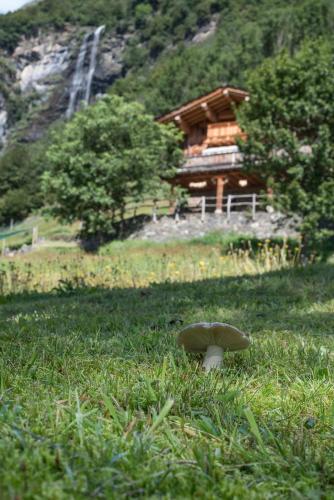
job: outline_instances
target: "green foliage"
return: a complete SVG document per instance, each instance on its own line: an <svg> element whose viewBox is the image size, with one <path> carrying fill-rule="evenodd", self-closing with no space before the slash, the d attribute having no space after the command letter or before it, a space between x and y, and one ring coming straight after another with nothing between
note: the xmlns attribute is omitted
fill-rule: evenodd
<svg viewBox="0 0 334 500"><path fill-rule="evenodd" d="M149 40L156 36L163 36L166 45L177 38L177 32L180 24L184 23L191 27L193 31L209 18L210 13L215 10L215 0L166 0L139 2L131 0L84 0L43 0L43 2L28 6L14 13L0 16L0 47L10 50L14 49L21 35L36 35L39 29L48 29L52 27L59 29L63 28L66 23L70 23L85 26L90 25L94 26L104 24L110 29L115 29L123 32L130 27L134 27L138 30L141 42Z"/></svg>
<svg viewBox="0 0 334 500"><path fill-rule="evenodd" d="M273 60L269 60L265 63L250 76L248 84L251 95L251 101L242 108L240 114L241 123L248 136L247 143L242 145L246 166L256 171L279 196L277 202L283 210L300 214L304 219L304 230L309 238L316 239L333 231L334 227L333 195L334 159L334 49L327 44L313 43L306 45L293 56L283 53Z"/></svg>
<svg viewBox="0 0 334 500"><path fill-rule="evenodd" d="M263 0L255 2L244 0L223 0L215 2L197 2L188 12L186 2L179 2L173 20L169 22L173 2L169 2L169 12L161 10L161 15L156 15L153 22L160 25L159 31L152 31L149 46L150 54L155 57L174 42L173 50L164 51L153 66L142 57L134 67L134 71L130 71L125 78L118 80L112 87L112 93L120 94L131 100L138 99L145 104L146 108L155 115L161 114L180 104L201 94L209 91L225 82L237 86L245 86L245 71L257 67L265 58L274 56L284 49L291 53L295 52L303 41L325 37L332 41L334 25L334 5L332 0L299 0L295 2L283 0ZM197 44L186 43L198 31L198 27L211 19L214 12L219 12L217 31L207 41Z"/></svg>
<svg viewBox="0 0 334 500"><path fill-rule="evenodd" d="M6 109L8 116L8 126L12 126L16 122L28 111L28 104L21 95L19 89L14 84L16 76L16 71L15 66L11 64L4 58L0 57L0 96L3 96L6 102Z"/></svg>
<svg viewBox="0 0 334 500"><path fill-rule="evenodd" d="M45 161L43 148L45 143L32 146L20 144L10 147L0 159L0 225L7 225L11 219L15 220L20 220L25 217L33 210L41 206L43 201L40 184L40 176L45 167Z"/></svg>
<svg viewBox="0 0 334 500"><path fill-rule="evenodd" d="M101 238L105 235L112 233L117 217L123 218L126 204L130 198L139 201L146 195L156 196L161 189L162 178L166 179L174 173L174 168L181 164L182 152L179 147L180 135L174 126L166 127L154 122L150 115L145 114L143 107L137 103L126 103L122 98L107 96L95 105L76 115L72 121L68 123L64 130L55 134L53 144L48 153L51 169L44 176L44 188L47 194L55 199L55 204L52 210L54 214L69 222L79 219L83 222L83 235Z"/></svg>
<svg viewBox="0 0 334 500"><path fill-rule="evenodd" d="M215 246L219 246L222 255L227 255L237 251L245 252L249 252L250 255L254 255L262 251L267 249L272 251L278 249L284 249L291 252L293 254L299 250L300 242L295 238L285 238L278 236L264 240L250 235L234 233L223 233L219 231L217 232L212 232L200 238L193 238L190 242L191 245L198 244L202 245Z"/></svg>

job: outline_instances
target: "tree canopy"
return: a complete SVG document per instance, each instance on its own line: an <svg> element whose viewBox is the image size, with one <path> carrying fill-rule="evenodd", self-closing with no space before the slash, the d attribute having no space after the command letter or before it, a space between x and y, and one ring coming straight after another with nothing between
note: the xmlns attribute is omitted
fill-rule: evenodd
<svg viewBox="0 0 334 500"><path fill-rule="evenodd" d="M179 144L181 139L179 131L173 126L163 126L154 121L150 115L146 114L143 107L137 103L126 103L122 98L115 96L106 96L94 105L79 113L61 130L54 135L54 141L47 154L50 168L43 176L43 183L48 202L53 201L52 213L68 223L79 218L83 223L83 236L101 238L113 232L117 218L122 218L127 203L130 199L138 201L145 196L156 197L164 181L173 174L175 167L179 166L183 157Z"/></svg>
<svg viewBox="0 0 334 500"><path fill-rule="evenodd" d="M245 154L245 166L257 172L277 194L276 202L283 210L301 215L303 219L303 229L310 239L318 239L322 236L332 234L334 227L334 210L332 202L334 195L334 49L326 43L310 43L305 45L293 57L285 52L273 59L267 61L250 75L248 85L251 97L250 101L242 107L239 116L242 127L248 135L247 141L240 146Z"/></svg>
<svg viewBox="0 0 334 500"><path fill-rule="evenodd" d="M45 167L44 148L46 141L32 145L18 144L9 146L4 155L0 156L0 225L4 225L9 224L10 220L18 221L27 216L33 210L42 206L43 200L40 183L40 176Z"/></svg>

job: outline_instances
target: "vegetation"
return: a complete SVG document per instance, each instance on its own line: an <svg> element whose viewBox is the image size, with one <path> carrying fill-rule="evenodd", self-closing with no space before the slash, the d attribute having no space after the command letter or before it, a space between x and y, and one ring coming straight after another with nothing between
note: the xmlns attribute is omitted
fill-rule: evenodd
<svg viewBox="0 0 334 500"><path fill-rule="evenodd" d="M123 220L127 201L131 198L137 201L148 195L156 198L162 189L162 180L172 176L183 157L179 144L181 135L174 126L165 127L155 122L150 115L146 114L142 106L137 103L128 104L121 98L114 96L108 96L79 114L60 132L56 134L48 154L50 170L44 173L44 190L55 202L51 210L54 215L59 216L64 222L73 222L79 219L83 222L82 236L94 237L101 241L105 235L113 234L117 214Z"/></svg>
<svg viewBox="0 0 334 500"><path fill-rule="evenodd" d="M133 58L130 46L128 53L130 70L126 77L115 82L110 91L123 95L129 100L140 99L149 111L156 115L161 114L224 83L239 86L246 86L247 80L246 74L248 70L256 68L263 60L274 56L283 50L293 54L304 40L313 40L323 37L333 44L334 12L334 3L330 0L300 0L293 2L282 0L264 0L253 2L245 0L225 0L216 3L219 14L216 32L203 43L189 44L189 35L183 30L188 18L180 19L178 29L182 34L178 43L174 42L173 50L165 51L152 66L145 49L134 40ZM165 46L169 47L172 40L162 28L160 38L166 37L168 42Z"/></svg>
<svg viewBox="0 0 334 500"><path fill-rule="evenodd" d="M21 35L36 35L39 30L62 29L66 23L95 26L105 24L108 31L131 32L125 59L127 76L112 87L113 92L124 95L128 100L141 100L150 113L159 114L224 82L243 86L245 82L245 71L258 65L265 58L270 57L285 49L292 53L306 40L322 37L333 40L334 6L332 0L300 0L293 2L286 0L262 0L255 2L243 0L123 0L45 0L39 3L0 17L0 47L10 50L14 49ZM214 19L217 23L216 31L205 43L193 44L189 43L198 31Z"/></svg>
<svg viewBox="0 0 334 500"><path fill-rule="evenodd" d="M4 246L11 250L18 250L24 245L31 245L32 241L32 232L34 227L38 227L38 232L39 238L45 239L46 244L55 244L59 242L61 246L66 242L70 243L74 243L80 230L80 224L78 221L71 225L64 225L55 219L41 214L45 210L38 210L32 215L20 222L13 225L12 228L8 227L2 228L0 231L0 239L3 234L15 232L16 234L9 237L5 238Z"/></svg>
<svg viewBox="0 0 334 500"><path fill-rule="evenodd" d="M27 255L0 260L0 429L0 498L154 498L332 498L334 477L333 442L334 424L333 387L334 262L312 264L314 256L305 261L300 241L256 241L235 235L228 238L213 233L202 239L161 245L150 242L112 242L92 256L74 248L43 249ZM334 8L332 0L254 0L47 0L0 18L0 47L11 52L21 35L37 33L39 29L62 29L65 23L92 25L107 24L107 29L132 32L126 56L128 74L111 90L142 101L150 112L158 114L225 81L240 85L245 81L245 72L269 58L248 80L252 96L241 117L250 138L245 150L249 160L254 153L269 183L282 194L286 209L302 213L309 228L333 231L333 101L332 39ZM77 115L61 130L55 131L46 160L44 144L12 146L0 159L0 225L21 217L42 203L39 179L45 170L44 183L53 212L68 221L82 219L86 235L109 233L117 217L123 215L129 197L138 198L161 190L160 175L168 176L171 167L180 161L179 138L173 130L159 127L139 104L127 104L122 98L110 96ZM222 370L205 375L198 356L185 354L175 343L182 325L203 320L229 322L250 333L254 344L247 352L226 355ZM213 19L218 21L216 33L203 44L188 45L196 31ZM64 230L49 220L43 227L49 238L57 239ZM7 92L11 68L0 66L7 79L0 92ZM20 101L13 100L13 121L21 116ZM317 43L298 50L304 39L317 39ZM66 228L67 238L72 239L78 223Z"/></svg>
<svg viewBox="0 0 334 500"><path fill-rule="evenodd" d="M278 196L277 201L278 206L292 213L300 214L304 219L303 229L309 238L334 237L334 214L332 201L334 196L334 73L333 65L334 48L326 44L313 43L306 45L292 57L285 53L265 62L262 66L253 72L248 84L252 99L242 108L239 116L241 124L248 137L242 148L245 154L245 166L259 173Z"/></svg>
<svg viewBox="0 0 334 500"><path fill-rule="evenodd" d="M215 0L182 0L182 2L174 0L150 0L146 1L130 0L87 0L83 2L79 0L43 0L42 3L29 6L14 13L0 17L0 46L10 50L14 48L20 36L28 34L37 34L38 30L51 28L62 29L66 23L77 24L85 26L90 25L94 26L106 24L108 29L115 29L120 32L124 32L131 27L135 27L140 41L151 40L151 47L152 51L156 50L160 43L166 46L171 39L182 39L184 34L194 33L202 23L207 21L212 13L218 10L222 2Z"/></svg>
<svg viewBox="0 0 334 500"><path fill-rule="evenodd" d="M11 220L16 221L21 220L28 216L33 210L42 206L44 202L41 187L40 177L46 166L44 150L45 142L41 142L33 145L17 144L9 147L6 151L4 155L0 156L0 226L9 225Z"/></svg>
<svg viewBox="0 0 334 500"><path fill-rule="evenodd" d="M28 111L28 104L22 97L18 88L14 86L16 70L14 66L9 63L7 59L0 57L0 104L3 98L6 100L7 122L8 127L12 126ZM2 146L0 143L0 150Z"/></svg>
<svg viewBox="0 0 334 500"><path fill-rule="evenodd" d="M125 76L114 83L110 90L112 94L122 95L127 101L140 101L149 113L158 115L225 82L241 86L246 85L247 70L256 68L259 64L284 50L291 54L295 53L303 41L322 38L333 46L334 8L333 0L299 0L293 3L287 0L262 0L255 2L243 0L86 0L42 0L16 12L0 16L0 48L10 53L16 46L20 37L37 35L39 31L62 30L67 22L79 26L95 26L105 24L107 31L129 34L125 56ZM0 92L5 97L10 127L22 119L32 120L28 113L35 96L24 98L12 83L16 70L1 57L0 62L1 75ZM0 224L8 223L11 218L23 217L41 203L31 198L31 189L21 186L19 193L9 194L9 190L3 188L0 194ZM16 190L16 165L11 180L8 164L24 150L25 156L30 158L30 170L35 192L40 196L39 178L46 166L45 161L35 160L35 149L26 145L16 147L13 134L9 156L0 157L0 172L6 171L11 190ZM215 28L205 42L193 43L193 36L213 21ZM22 161L22 177L25 178L26 161ZM328 206L323 206L321 210L326 211Z"/></svg>
<svg viewBox="0 0 334 500"><path fill-rule="evenodd" d="M2 497L25 497L61 498L90 496L116 498L157 496L179 498L266 498L273 496L288 498L331 498L333 482L333 379L333 265L329 263L297 268L274 261L266 267L263 261L230 255L221 259L219 247L191 243L148 246L134 242L109 245L105 257L82 254L37 253L23 258L3 261L1 268L20 287L20 294L7 293L1 297L1 397L0 488ZM207 376L202 371L199 357L184 354L176 345L176 336L184 324L204 320L229 322L252 334L253 346L242 354L227 354L222 370ZM30 269L30 280L21 279L22 268ZM78 273L85 273L87 279L80 281Z"/></svg>

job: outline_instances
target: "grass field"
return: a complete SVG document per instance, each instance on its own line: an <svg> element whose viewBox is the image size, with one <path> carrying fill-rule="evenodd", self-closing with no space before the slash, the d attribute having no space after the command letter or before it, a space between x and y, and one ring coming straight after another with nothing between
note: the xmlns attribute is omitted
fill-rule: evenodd
<svg viewBox="0 0 334 500"><path fill-rule="evenodd" d="M248 499L289 498L334 499L334 267L331 262L300 267L294 265L296 250L276 249L265 243L256 256L246 251L222 256L219 244L184 243L150 245L133 242L112 244L98 255L88 256L76 251L41 251L27 256L1 261L0 338L0 497L17 499L117 498L206 498ZM183 325L197 321L222 321L229 322L250 333L253 341L252 348L241 353L225 355L223 369L207 375L201 370L201 357L186 354L176 346L177 335Z"/></svg>

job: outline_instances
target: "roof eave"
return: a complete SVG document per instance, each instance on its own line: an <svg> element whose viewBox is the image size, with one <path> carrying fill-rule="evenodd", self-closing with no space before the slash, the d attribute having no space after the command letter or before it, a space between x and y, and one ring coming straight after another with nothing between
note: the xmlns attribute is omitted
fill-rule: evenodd
<svg viewBox="0 0 334 500"><path fill-rule="evenodd" d="M233 97L233 94L242 98L245 98L249 96L249 94L245 89L238 88L231 86L221 86L210 92L190 101L175 109L165 114L156 117L156 121L163 123L167 123L172 121L178 116L190 110L192 107L199 106L203 103L205 103L208 98L212 98L214 95L218 96L221 94L228 94Z"/></svg>

